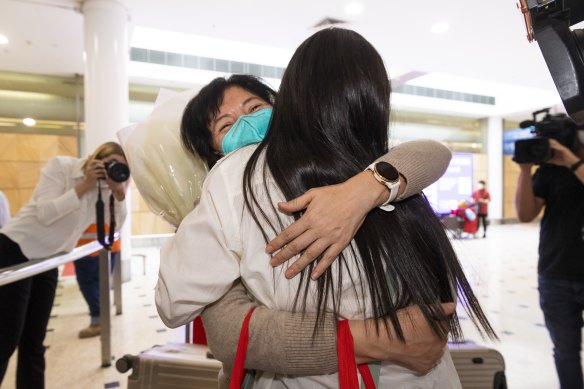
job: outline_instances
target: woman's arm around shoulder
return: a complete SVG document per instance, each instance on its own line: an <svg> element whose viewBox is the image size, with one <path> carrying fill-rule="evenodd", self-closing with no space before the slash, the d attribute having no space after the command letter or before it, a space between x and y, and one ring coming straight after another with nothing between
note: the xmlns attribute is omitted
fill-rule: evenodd
<svg viewBox="0 0 584 389"><path fill-rule="evenodd" d="M438 180L446 171L452 157L451 151L445 146L437 141L429 140L412 140L414 141L405 142L396 147L392 148L388 153L378 159L378 161L384 161L392 164L405 179L406 183L403 193L400 193L397 200L402 200L420 192L424 189Z"/></svg>

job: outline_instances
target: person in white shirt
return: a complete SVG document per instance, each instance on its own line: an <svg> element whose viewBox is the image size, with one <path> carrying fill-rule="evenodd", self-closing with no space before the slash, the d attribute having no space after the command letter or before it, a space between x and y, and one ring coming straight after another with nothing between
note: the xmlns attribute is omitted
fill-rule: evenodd
<svg viewBox="0 0 584 389"><path fill-rule="evenodd" d="M198 207L183 220L176 234L162 249L159 279L156 289L156 302L159 313L166 325L173 327L189 322L207 306L222 297L239 277L259 304L272 308L316 313L322 316L325 311L333 311L339 319L346 319L389 316L398 338L403 339L403 332L395 311L410 305L418 305L427 321L438 335L444 337L447 331L440 323L448 320L454 339L460 339L462 335L456 314L447 318L439 303L455 301L457 286L462 296L460 300L479 329L496 338L474 295L442 227L426 200L420 194L395 205L391 214L377 208L368 215L352 243L323 275L314 282L309 279L313 263L290 281L285 278L285 265L274 269L268 265L270 257L265 250L266 244L295 219L291 216L281 216L276 203L297 197L310 188L342 182L364 169L380 155L387 152L390 86L383 62L373 47L358 34L343 29L327 29L314 34L298 48L285 72L275 104L269 131L260 145L246 147L234 152L218 162L206 179ZM460 388L460 383L447 350L436 367L423 376L389 362L381 363L380 387L425 388ZM338 376L334 374L323 376L288 376L256 371L256 384L260 387L314 388L338 386Z"/></svg>
<svg viewBox="0 0 584 389"><path fill-rule="evenodd" d="M7 225L11 215L10 212L10 208L9 203L5 195L1 190L0 192L0 230L3 226Z"/></svg>
<svg viewBox="0 0 584 389"><path fill-rule="evenodd" d="M40 179L28 204L22 207L6 226L0 230L0 269L33 260L46 258L73 250L84 230L96 221L95 206L100 186L106 203L110 197L114 200L116 229L121 228L127 214L125 199L128 182L116 182L107 175L105 164L113 160L127 164L124 153L120 145L114 142L107 142L96 149L90 157L82 159L60 156L50 159L42 170ZM31 389L44 388L45 348L43 344L57 284L58 270L53 269L44 273L0 287L0 384L3 379L11 356L18 346L18 361L16 379L16 389ZM111 220L109 211L106 205L105 220Z"/></svg>

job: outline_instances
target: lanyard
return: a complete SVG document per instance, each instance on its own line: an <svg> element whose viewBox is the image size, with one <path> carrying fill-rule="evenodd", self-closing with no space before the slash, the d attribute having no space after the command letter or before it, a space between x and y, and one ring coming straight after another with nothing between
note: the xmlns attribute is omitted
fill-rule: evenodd
<svg viewBox="0 0 584 389"><path fill-rule="evenodd" d="M109 235L106 243L104 216L104 203L102 199L101 190L101 186L102 185L98 184L98 198L95 205L96 209L97 238L99 242L106 250L110 251L114 240L114 236L116 224L115 217L115 210L114 199L113 192L111 195L110 193L109 204L110 221L109 226Z"/></svg>

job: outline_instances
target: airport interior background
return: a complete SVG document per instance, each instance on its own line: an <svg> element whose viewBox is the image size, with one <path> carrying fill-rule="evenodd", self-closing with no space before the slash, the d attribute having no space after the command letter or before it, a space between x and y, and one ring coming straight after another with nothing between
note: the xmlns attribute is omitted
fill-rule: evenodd
<svg viewBox="0 0 584 389"><path fill-rule="evenodd" d="M523 17L512 0L470 1L466 0L405 2L370 0L301 0L199 1L177 0L0 0L0 190L7 196L13 216L29 200L45 161L56 155L84 156L101 136L113 138L119 129L148 119L161 88L172 91L196 90L215 77L236 73L258 75L276 88L295 47L318 29L331 25L357 30L380 51L392 80L390 136L393 144L424 138L442 141L455 155L445 176L425 192L438 213L447 213L472 194L478 180L485 180L492 199L489 213L491 230L486 239L468 233L453 237L453 243L501 340L497 343L486 342L469 328L468 339L500 350L505 358L508 383L511 389L545 389L558 387L552 356L552 348L538 303L536 266L539 223L518 224L513 201L520 169L511 159L513 142L520 136L530 136L518 126L534 111L549 107L553 113L565 112L537 44L527 42ZM168 330L157 316L153 298L160 244L172 234L174 228L153 212L132 183L131 190L131 214L123 232L124 314L113 318L112 331L115 357L138 353L156 344L184 341L184 329ZM47 340L47 388L127 388L127 375L99 365L99 338L77 340L77 331L87 323L87 311L69 267L63 267ZM124 31L127 104L124 111L125 121L115 128L101 129L88 125L88 95L108 93L107 86L87 85L88 54L89 33L109 29L107 21L87 27L91 7L102 8L124 17L114 28ZM92 115L108 118L110 109L92 104ZM13 388L14 367L12 363L2 388Z"/></svg>

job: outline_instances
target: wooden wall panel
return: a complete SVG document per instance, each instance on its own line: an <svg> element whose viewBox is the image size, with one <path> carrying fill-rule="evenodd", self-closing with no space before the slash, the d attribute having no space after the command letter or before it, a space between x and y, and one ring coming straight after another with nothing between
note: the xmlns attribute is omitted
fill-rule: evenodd
<svg viewBox="0 0 584 389"><path fill-rule="evenodd" d="M0 133L0 162L9 161L14 161L18 160L18 154L17 143L20 137L20 136L16 134L6 133ZM1 169L0 172L4 173Z"/></svg>
<svg viewBox="0 0 584 389"><path fill-rule="evenodd" d="M0 133L0 189L7 195L13 215L30 200L31 195L39 180L41 170L48 160L53 157L59 155L77 156L77 138L69 136L45 135L6 133Z"/></svg>
<svg viewBox="0 0 584 389"><path fill-rule="evenodd" d="M60 136L58 139L58 155L62 155L77 156L78 154L78 141L76 137L69 137Z"/></svg>
<svg viewBox="0 0 584 389"><path fill-rule="evenodd" d="M59 155L58 140L59 136L45 135L21 135L17 143L17 153L18 161L47 161L54 156Z"/></svg>

